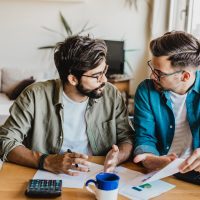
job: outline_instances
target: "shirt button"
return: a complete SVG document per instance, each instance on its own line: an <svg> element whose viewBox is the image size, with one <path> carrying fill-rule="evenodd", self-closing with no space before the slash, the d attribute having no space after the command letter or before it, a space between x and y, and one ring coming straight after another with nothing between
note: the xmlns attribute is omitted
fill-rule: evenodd
<svg viewBox="0 0 200 200"><path fill-rule="evenodd" d="M62 137L64 136L60 136L60 139L64 138Z"/></svg>
<svg viewBox="0 0 200 200"><path fill-rule="evenodd" d="M168 151L169 147L169 146L167 146L166 148Z"/></svg>
<svg viewBox="0 0 200 200"><path fill-rule="evenodd" d="M172 124L171 126L170 124L170 128L173 128Z"/></svg>

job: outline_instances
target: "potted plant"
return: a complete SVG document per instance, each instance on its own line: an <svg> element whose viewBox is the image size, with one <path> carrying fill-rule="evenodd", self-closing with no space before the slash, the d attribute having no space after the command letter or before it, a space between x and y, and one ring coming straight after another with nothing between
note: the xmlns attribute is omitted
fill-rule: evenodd
<svg viewBox="0 0 200 200"><path fill-rule="evenodd" d="M65 32L64 34L52 29L48 28L44 26L43 27L44 29L49 31L52 32L56 33L62 36L63 38L63 40L68 37L73 35L77 35L82 34L82 33L92 29L93 28L95 27L88 27L88 22L84 24L84 25L81 29L81 30L76 33L73 33L73 32L69 24L61 12L59 12L60 20L64 28ZM57 42L52 45L42 46L37 49L54 49L57 43L61 41L59 41Z"/></svg>

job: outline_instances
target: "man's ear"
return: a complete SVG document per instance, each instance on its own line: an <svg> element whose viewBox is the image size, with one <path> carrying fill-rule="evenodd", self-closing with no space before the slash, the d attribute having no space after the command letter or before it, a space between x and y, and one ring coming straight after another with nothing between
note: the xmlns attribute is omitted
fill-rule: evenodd
<svg viewBox="0 0 200 200"><path fill-rule="evenodd" d="M74 86L76 86L78 84L78 80L74 75L70 74L70 76L69 74L67 78L69 82L69 83Z"/></svg>
<svg viewBox="0 0 200 200"><path fill-rule="evenodd" d="M182 81L183 81L185 82L189 80L191 76L190 72L186 71L184 71L182 75Z"/></svg>

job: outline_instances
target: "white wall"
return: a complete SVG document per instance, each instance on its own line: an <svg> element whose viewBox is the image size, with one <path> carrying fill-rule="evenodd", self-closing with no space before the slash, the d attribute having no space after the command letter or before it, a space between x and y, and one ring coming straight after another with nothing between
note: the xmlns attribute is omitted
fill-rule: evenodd
<svg viewBox="0 0 200 200"><path fill-rule="evenodd" d="M61 11L71 26L74 32L79 31L82 26L89 20L89 26L96 26L89 32L96 37L100 37L104 39L120 40L124 39L125 41L126 49L138 49L138 51L125 54L132 66L132 71L126 65L125 72L132 75L134 79L131 84L131 93L134 93L135 89L139 82L147 76L146 62L147 58L148 33L149 7L146 0L137 1L137 11L133 5L132 9L125 5L125 0L84 0L80 3L71 3L55 1L41 0L0 0L0 67L17 67L38 68L40 71L44 69L48 71L51 66L52 68L52 53L46 50L38 50L37 48L41 46L52 44L63 39L56 34L51 33L43 29L42 26L44 26L63 32L62 26L59 19L59 11Z"/></svg>

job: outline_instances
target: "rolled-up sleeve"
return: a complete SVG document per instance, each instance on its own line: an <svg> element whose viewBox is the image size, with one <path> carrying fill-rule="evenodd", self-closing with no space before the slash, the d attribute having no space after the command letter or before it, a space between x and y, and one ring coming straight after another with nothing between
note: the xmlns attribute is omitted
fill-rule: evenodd
<svg viewBox="0 0 200 200"><path fill-rule="evenodd" d="M24 91L16 100L13 104L10 109L10 115L4 124L0 128L0 157L4 160L8 159L7 158L8 153L13 149L18 146L23 145L24 138L26 137L31 128L31 123L33 116L33 108L32 104L33 104L31 96L32 95L28 92Z"/></svg>
<svg viewBox="0 0 200 200"><path fill-rule="evenodd" d="M152 112L150 103L149 102L149 94L148 87L146 82L142 82L138 87L137 91L136 92L135 99L134 104L135 102L134 115L134 122L135 134L134 155L136 155L144 153L152 153L156 155L159 155L159 153L156 146L157 142L157 139L155 131L155 120Z"/></svg>
<svg viewBox="0 0 200 200"><path fill-rule="evenodd" d="M119 101L118 102L116 106L116 124L117 138L118 144L127 143L133 144L133 140L134 132L133 127L128 117L128 115L127 106L126 106L122 96L121 93L117 92L118 98L115 98Z"/></svg>

